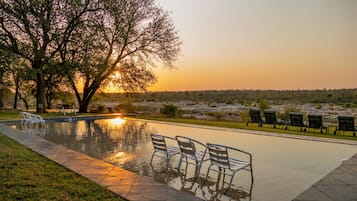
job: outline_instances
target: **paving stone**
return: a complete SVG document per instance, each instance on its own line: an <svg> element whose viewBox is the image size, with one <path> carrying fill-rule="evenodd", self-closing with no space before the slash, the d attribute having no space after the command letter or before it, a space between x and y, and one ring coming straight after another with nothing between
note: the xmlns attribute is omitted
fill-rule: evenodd
<svg viewBox="0 0 357 201"><path fill-rule="evenodd" d="M343 185L344 183L338 179L331 175L332 176L326 176L319 181L318 182L319 185L334 185L338 184ZM338 175L340 175L339 173Z"/></svg>
<svg viewBox="0 0 357 201"><path fill-rule="evenodd" d="M347 185L315 185L315 188L322 192L324 194L328 196L331 200L336 201L357 201L357 191L353 188Z"/></svg>
<svg viewBox="0 0 357 201"><path fill-rule="evenodd" d="M132 185L121 185L119 186L109 186L108 189L115 193L116 193L121 196L125 198L129 197L128 196L128 194L130 190L132 187Z"/></svg>
<svg viewBox="0 0 357 201"><path fill-rule="evenodd" d="M319 190L314 187L311 187L309 188L294 199L292 200L295 201L333 201L323 193L319 191Z"/></svg>
<svg viewBox="0 0 357 201"><path fill-rule="evenodd" d="M344 174L338 174L331 176L339 180L345 184L352 185L357 185L357 174L351 174L348 173Z"/></svg>
<svg viewBox="0 0 357 201"><path fill-rule="evenodd" d="M162 184L163 185L133 185L129 193L127 198L132 201L141 200L163 201L166 201L167 197L168 189L168 187Z"/></svg>

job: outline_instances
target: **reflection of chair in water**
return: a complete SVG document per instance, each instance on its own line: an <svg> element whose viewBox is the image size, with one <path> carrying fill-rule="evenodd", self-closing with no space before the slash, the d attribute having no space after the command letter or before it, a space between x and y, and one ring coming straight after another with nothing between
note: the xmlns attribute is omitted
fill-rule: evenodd
<svg viewBox="0 0 357 201"><path fill-rule="evenodd" d="M167 146L166 141L167 140L176 140L173 138L157 134L151 134L152 143L154 148L154 153L153 151L152 156L150 161L150 165L152 165L153 160L155 156L166 160L166 167L167 169L170 160L173 156L179 154L180 152L178 148L173 146Z"/></svg>
<svg viewBox="0 0 357 201"><path fill-rule="evenodd" d="M219 176L223 174L223 180L222 189L225 182L224 180L226 175L231 177L225 192L227 192L231 185L234 177L236 173L242 170L250 171L251 181L251 190L254 181L252 167L252 155L249 153L235 148L222 145L208 143L207 146L210 158L211 164L208 169L206 176L207 181L210 171L218 172ZM229 155L232 153L239 154L242 156L242 159L231 158ZM212 169L216 166L219 169Z"/></svg>
<svg viewBox="0 0 357 201"><path fill-rule="evenodd" d="M180 171L183 160L184 158L186 163L186 171L187 169L187 164L191 164L195 165L195 174L194 172L195 177L199 176L199 175L201 168L203 162L209 160L209 159L206 155L206 145L196 140L187 137L181 136L176 136L176 139L178 143L180 150L180 158L178 166L178 171Z"/></svg>

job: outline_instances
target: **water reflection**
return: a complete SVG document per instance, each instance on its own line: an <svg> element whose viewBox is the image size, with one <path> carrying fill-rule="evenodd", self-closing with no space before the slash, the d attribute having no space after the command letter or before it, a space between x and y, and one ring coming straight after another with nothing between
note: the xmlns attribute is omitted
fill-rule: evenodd
<svg viewBox="0 0 357 201"><path fill-rule="evenodd" d="M184 172L180 171L181 191L185 191L209 201L223 201L227 200L231 201L235 200L238 201L251 200L252 191L253 187L253 182L248 187L240 186L239 187L232 185L228 189L223 186L227 183L224 179L224 175L222 174L217 174L214 181L212 176L209 180L205 180L205 175L201 174L198 178L193 176L194 177L186 177L189 173L187 165ZM250 177L253 176L249 173ZM223 179L222 176L223 175Z"/></svg>
<svg viewBox="0 0 357 201"><path fill-rule="evenodd" d="M139 174L152 177L157 181L168 185L180 190L185 191L207 200L243 200L250 195L249 191L230 189L225 193L226 190L219 187L215 181L204 181L205 175L201 175L197 178L193 178L194 174L194 167L189 166L179 173L176 168L178 163L178 157L174 157L170 162L169 168L167 170L165 160L155 160L152 167L149 163L151 154L153 151L150 134L158 132L156 128L150 126L150 123L143 121L138 121L127 119L115 118L117 119L103 119L67 122L47 122L45 129L30 129L17 127L27 133L41 135L46 139L55 143L86 154L92 157L97 158L116 165Z"/></svg>
<svg viewBox="0 0 357 201"><path fill-rule="evenodd" d="M284 138L249 134L244 132L214 129L208 129L192 126L177 125L165 123L136 121L128 119L124 122L108 120L104 120L63 122L52 122L48 121L43 133L46 139L67 146L71 145L77 151L89 151L88 155L107 161L142 175L150 176L170 186L187 191L207 200L250 200L249 196L244 194L249 193L252 200L274 201L279 200L292 200L308 187L313 184L341 164L341 160L352 157L357 151L356 145L351 145ZM190 179L194 176L194 167L189 167L185 178L181 178L176 169L170 169L166 175L165 168L165 161L157 160L153 170L149 164L151 154L153 150L149 133L159 133L171 137L180 135L192 138L204 143L213 142L220 144L241 148L252 153L254 162L254 179L253 194L249 188L250 176L241 174L235 176L232 187L224 194L225 189L220 182L217 186L218 175L210 175L209 181L213 182L199 186L201 181L194 181ZM201 172L204 178L209 164L204 162ZM177 167L178 157L170 161L170 167ZM36 135L36 129L29 130L31 135ZM240 157L232 154L233 159Z"/></svg>

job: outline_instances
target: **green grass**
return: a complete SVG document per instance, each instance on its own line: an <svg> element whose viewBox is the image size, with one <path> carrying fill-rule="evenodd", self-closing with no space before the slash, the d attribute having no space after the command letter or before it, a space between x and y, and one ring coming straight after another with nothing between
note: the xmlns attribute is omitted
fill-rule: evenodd
<svg viewBox="0 0 357 201"><path fill-rule="evenodd" d="M44 157L0 134L0 200L112 200L123 201L124 199L93 182L67 169Z"/></svg>
<svg viewBox="0 0 357 201"><path fill-rule="evenodd" d="M18 111L16 110L7 110L3 111L0 111L0 120L13 120L20 119L22 118ZM41 113L40 115L45 118L58 117L63 117L63 113L59 112L51 112L47 113ZM77 113L78 116L90 116L97 115L99 114L89 113ZM71 116L69 115L72 115L68 113L67 115ZM31 112L34 113L36 112Z"/></svg>
<svg viewBox="0 0 357 201"><path fill-rule="evenodd" d="M262 127L258 127L258 125L253 123L249 124L249 126L242 122L222 121L200 120L196 119L176 118L153 118L145 117L144 119L154 120L161 121L169 122L182 123L198 125L211 126L229 128L243 129L250 130L254 130L270 132L286 134L290 134L304 136L311 136L329 138L337 139L352 140L357 140L357 137L353 137L351 132L344 132L343 135L332 135L336 127L330 127L327 134L320 134L320 130L316 129L310 129L312 130L307 129L307 132L302 132L297 129L293 130L294 129L285 130L284 127L280 128L274 128L270 125L265 125Z"/></svg>

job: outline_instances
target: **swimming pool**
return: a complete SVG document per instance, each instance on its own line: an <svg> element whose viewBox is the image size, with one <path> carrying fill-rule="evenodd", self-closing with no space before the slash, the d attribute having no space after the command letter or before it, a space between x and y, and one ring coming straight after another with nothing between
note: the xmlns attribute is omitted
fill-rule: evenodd
<svg viewBox="0 0 357 201"><path fill-rule="evenodd" d="M236 176L233 184L238 190L227 195L219 194L219 189L209 190L205 188L201 189L192 181L182 182L182 178L173 171L166 172L161 170L164 163L154 163L154 169L148 164L153 150L149 133L158 133L173 137L177 135L187 136L205 143L210 142L232 146L252 153L253 161L254 183L251 196L252 200L265 201L291 200L311 185L338 166L342 160L347 159L357 152L357 146L341 144L293 139L250 134L243 131L223 129L212 129L205 127L162 123L158 122L116 118L112 119L80 120L72 122L48 122L44 131L30 129L21 131L28 134L37 134L41 131L45 139L119 166L142 175L150 176L175 188L191 192L208 200L249 200L249 185L248 178ZM177 162L177 158L171 162L174 167ZM204 165L203 174L206 170Z"/></svg>

